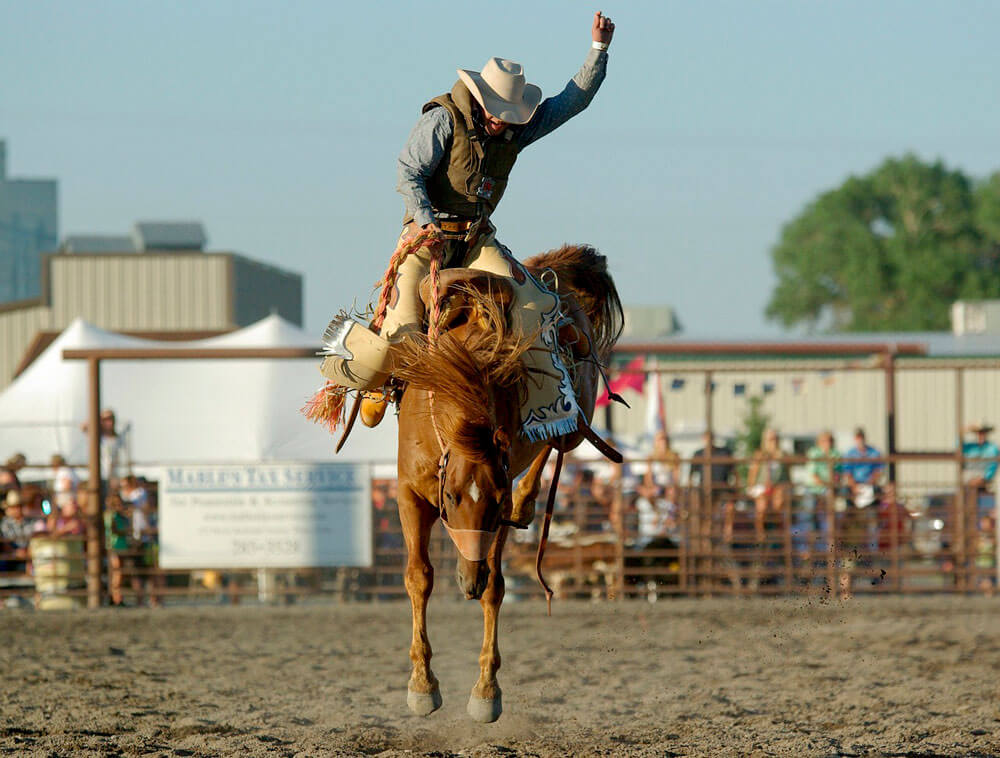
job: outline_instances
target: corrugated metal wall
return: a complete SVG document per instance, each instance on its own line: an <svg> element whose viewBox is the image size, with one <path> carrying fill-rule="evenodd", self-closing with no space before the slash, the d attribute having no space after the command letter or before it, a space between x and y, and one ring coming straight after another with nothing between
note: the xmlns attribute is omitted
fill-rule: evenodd
<svg viewBox="0 0 1000 758"><path fill-rule="evenodd" d="M704 374L688 371L713 369L713 428L722 436L732 436L743 428L751 396L764 396L763 412L770 416L772 424L785 435L812 436L827 428L850 435L850 430L859 425L867 427L871 444L884 445L885 391L883 374L879 371L863 370L829 370L777 361L770 364L776 370L768 372L764 363L747 363L747 370L715 370L712 360L700 363L686 362L672 371L668 365L662 365L661 384L669 428L675 433L699 432L705 428ZM645 432L647 400L630 394L628 399L634 410L615 407L613 419L615 431L627 435L640 435Z"/></svg>
<svg viewBox="0 0 1000 758"><path fill-rule="evenodd" d="M237 325L248 325L275 312L295 324L302 326L302 276L239 256L233 256L232 264L233 282L233 317Z"/></svg>
<svg viewBox="0 0 1000 758"><path fill-rule="evenodd" d="M233 326L228 278L229 256L222 254L144 253L133 255L75 256L52 256L50 270L50 299L54 328L62 328L78 316L107 329L126 330L193 330L224 329Z"/></svg>
<svg viewBox="0 0 1000 758"><path fill-rule="evenodd" d="M8 385L15 369L24 355L26 350L39 330L49 329L49 310L40 304L13 310L0 311L0 391Z"/></svg>
<svg viewBox="0 0 1000 758"><path fill-rule="evenodd" d="M687 373L688 369L713 369L713 427L719 436L731 438L743 428L749 396L764 396L763 410L782 437L811 438L824 429L832 430L842 451L852 444L852 430L859 425L866 429L869 443L883 451L887 449L885 373L880 369L831 370L773 361L773 374L760 362L746 362L747 370L716 370L713 361L662 364L661 385L669 430L679 443L674 446L682 452L690 452L705 424L705 373ZM958 426L984 420L1000 426L1000 368L978 366L974 359L962 370L960 410L956 370L950 367L932 369L933 360L900 360L896 372L896 450L910 452L949 452L957 449ZM910 462L900 464L896 476L909 490L927 493L955 488L958 471L953 463ZM647 430L647 397L626 393L633 410L615 406L612 412L615 432L627 438L641 437ZM597 423L603 425L603 416L598 412Z"/></svg>

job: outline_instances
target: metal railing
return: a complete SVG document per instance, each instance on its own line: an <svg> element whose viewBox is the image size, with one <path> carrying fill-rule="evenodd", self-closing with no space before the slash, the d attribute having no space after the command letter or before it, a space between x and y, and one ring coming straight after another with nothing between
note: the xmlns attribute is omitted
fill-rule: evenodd
<svg viewBox="0 0 1000 758"><path fill-rule="evenodd" d="M649 460L636 460L619 467L571 463L561 482L543 568L558 597L620 598L676 596L812 594L822 599L861 593L994 593L998 578L996 509L993 493L962 484L963 459L957 454L921 454L918 460L948 462L956 473L946 481L888 481L872 502L863 505L837 478L840 461L827 461L830 485L823 490L781 480L768 491L752 493L736 481L710 482L707 459L682 460L696 480L662 486L645 479ZM381 601L406 597L403 582L406 553L393 495L394 481L373 480L374 564L367 568L189 569L161 570L153 545L134 545L123 551L107 551L102 580L129 602L286 602L303 596L322 595L345 601ZM51 608L82 604L87 595L85 558L95 550L83 537L53 539L41 534L32 539L27 553L0 546L0 600ZM507 542L504 569L509 598L541 597L533 569L542 506L541 497L535 522L528 531L513 531ZM449 581L456 554L443 529L434 529L429 553L438 572L437 593L459 597L457 585ZM809 461L801 456L783 456L773 461L789 472ZM910 454L865 460L885 466L915 459ZM711 459L739 470L753 462L749 458Z"/></svg>

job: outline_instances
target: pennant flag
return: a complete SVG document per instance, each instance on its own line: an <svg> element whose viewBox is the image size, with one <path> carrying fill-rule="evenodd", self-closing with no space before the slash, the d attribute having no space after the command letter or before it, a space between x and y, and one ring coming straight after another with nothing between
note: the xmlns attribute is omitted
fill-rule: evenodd
<svg viewBox="0 0 1000 758"><path fill-rule="evenodd" d="M774 393L776 387L775 383L771 382L764 382L762 388L764 395Z"/></svg>
<svg viewBox="0 0 1000 758"><path fill-rule="evenodd" d="M610 391L619 394L624 390L628 389L638 392L642 392L644 387L646 375L642 370L646 357L640 355L631 360L620 372L617 376L609 381ZM606 386L596 401L596 408L608 405L610 400Z"/></svg>
<svg viewBox="0 0 1000 758"><path fill-rule="evenodd" d="M746 385L743 383L735 383L733 387L734 396L742 396L746 394Z"/></svg>
<svg viewBox="0 0 1000 758"><path fill-rule="evenodd" d="M795 377L791 379L792 390L794 395L798 395L802 392L804 384L804 380L799 377Z"/></svg>
<svg viewBox="0 0 1000 758"><path fill-rule="evenodd" d="M671 390L676 391L683 389L685 385L685 379L681 378L673 378L671 382Z"/></svg>
<svg viewBox="0 0 1000 758"><path fill-rule="evenodd" d="M667 423L665 402L661 388L661 379L659 373L651 373L646 386L646 431L651 440L659 432L667 432Z"/></svg>

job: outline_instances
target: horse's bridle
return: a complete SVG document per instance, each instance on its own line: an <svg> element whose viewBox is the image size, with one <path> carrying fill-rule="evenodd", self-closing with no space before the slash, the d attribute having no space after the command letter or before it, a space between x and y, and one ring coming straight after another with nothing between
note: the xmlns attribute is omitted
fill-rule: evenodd
<svg viewBox="0 0 1000 758"><path fill-rule="evenodd" d="M528 527L501 517L497 528L491 531L455 529L448 524L445 503L445 490L448 464L450 460L450 451L445 444L437 424L434 408L434 394L432 390L427 390L432 427L441 453L438 463L438 515L444 527L461 554L469 560L477 561L484 559L501 526L505 526L524 529ZM505 475L509 481L509 464L503 460L502 465Z"/></svg>

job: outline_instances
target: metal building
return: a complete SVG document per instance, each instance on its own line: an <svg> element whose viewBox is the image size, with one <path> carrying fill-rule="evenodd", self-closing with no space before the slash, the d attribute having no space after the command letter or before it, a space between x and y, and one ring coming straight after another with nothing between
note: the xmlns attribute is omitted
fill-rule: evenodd
<svg viewBox="0 0 1000 758"><path fill-rule="evenodd" d="M643 393L625 392L631 410L617 405L596 420L606 426L609 419L615 435L637 445L641 453L647 450L652 432L664 424L677 451L687 456L700 446L704 431L711 427L717 438L732 442L744 429L752 398L761 398L761 410L781 436L785 451L802 454L822 430L831 430L841 452L851 447L853 429L864 427L869 443L883 452L949 455L956 450L962 427L977 421L1000 426L1000 334L936 333L877 334L814 337L807 341L777 340L764 343L738 342L700 342L680 339L620 344L616 349L616 370L641 357L641 366L632 363L632 370L644 376ZM912 487L929 488L954 479L954 464L926 462L901 462L898 475Z"/></svg>
<svg viewBox="0 0 1000 758"><path fill-rule="evenodd" d="M0 304L36 297L40 294L41 259L42 253L55 247L58 239L57 181L45 179L8 179L6 167L6 143L0 139Z"/></svg>
<svg viewBox="0 0 1000 758"><path fill-rule="evenodd" d="M234 330L275 312L293 323L302 324L302 275L228 252L203 252L199 249L151 249L145 245L157 238L163 245L179 238L184 245L205 237L200 224L180 230L161 224L147 226L140 235L133 235L138 252L80 251L88 248L87 238L68 238L65 251L42 257L40 297L0 305L0 390L7 386L21 368L75 318L81 317L102 328L150 337L196 338Z"/></svg>

